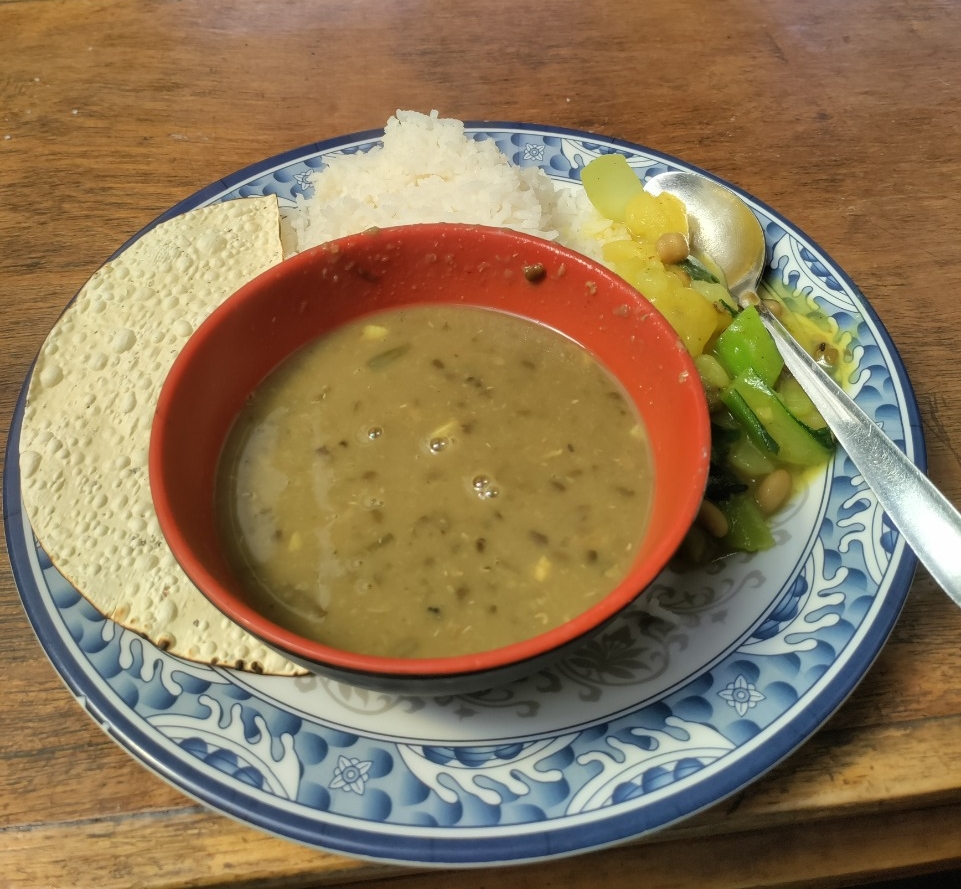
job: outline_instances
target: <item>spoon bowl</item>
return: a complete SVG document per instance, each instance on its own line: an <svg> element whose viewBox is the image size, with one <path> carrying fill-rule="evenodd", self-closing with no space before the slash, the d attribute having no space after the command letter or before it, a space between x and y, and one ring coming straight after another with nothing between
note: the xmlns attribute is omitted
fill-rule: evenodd
<svg viewBox="0 0 961 889"><path fill-rule="evenodd" d="M929 573L955 603L961 606L961 515L948 500L825 371L795 339L777 317L761 303L757 306L763 324L772 336L785 364L811 399L899 532ZM766 263L766 246L760 224L746 203L730 189L705 176L686 172L669 172L653 177L644 187L653 194L671 193L685 204L688 213L692 248L710 255L725 274L730 291L743 305L747 294L756 290Z"/></svg>
<svg viewBox="0 0 961 889"><path fill-rule="evenodd" d="M698 250L711 257L725 273L728 288L736 298L744 292L755 289L766 264L766 245L763 231L759 222L748 206L729 189L702 175L674 171L656 175L646 185L644 189L655 195L665 191L680 199L688 210L691 242Z"/></svg>

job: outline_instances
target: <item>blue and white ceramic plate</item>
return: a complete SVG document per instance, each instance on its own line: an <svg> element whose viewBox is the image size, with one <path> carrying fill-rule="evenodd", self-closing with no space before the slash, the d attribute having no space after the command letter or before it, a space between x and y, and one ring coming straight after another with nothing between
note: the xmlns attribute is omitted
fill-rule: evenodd
<svg viewBox="0 0 961 889"><path fill-rule="evenodd" d="M905 599L917 563L842 452L776 522L777 547L757 556L738 556L683 577L666 572L636 607L552 671L483 694L435 699L388 696L310 676L297 679L253 676L177 660L100 616L60 574L36 543L21 505L18 455L23 393L11 429L4 471L4 515L11 561L26 611L49 658L83 707L120 745L187 794L248 824L308 845L375 860L448 866L523 862L593 849L651 832L709 806L756 779L802 744L843 702L881 650ZM926 459L917 408L903 365L880 322L857 288L820 248L790 223L749 195L743 195L764 225L771 258L768 277L788 284L851 335L856 365L849 387L856 400L919 465ZM570 130L511 123L468 124L472 138L493 140L516 164L541 166L552 178L579 186L579 170L597 154L621 151L643 177L690 165L638 146ZM242 196L275 193L288 213L309 187L308 174L337 153L367 151L383 134L370 132L316 144L254 165L204 189L163 216Z"/></svg>

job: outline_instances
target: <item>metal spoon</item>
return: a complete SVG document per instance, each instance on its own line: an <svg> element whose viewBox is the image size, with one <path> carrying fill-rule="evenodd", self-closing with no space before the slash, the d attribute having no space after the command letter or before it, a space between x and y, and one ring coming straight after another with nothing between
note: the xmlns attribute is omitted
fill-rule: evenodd
<svg viewBox="0 0 961 889"><path fill-rule="evenodd" d="M800 345L779 320L761 305L758 312L787 366L809 396L891 520L933 578L957 604L961 606L961 515L927 478ZM762 227L748 206L731 190L703 176L694 173L670 172L654 176L644 187L653 194L668 192L679 198L688 210L692 246L713 258L728 277L728 285L735 299L756 288L765 265L766 249Z"/></svg>

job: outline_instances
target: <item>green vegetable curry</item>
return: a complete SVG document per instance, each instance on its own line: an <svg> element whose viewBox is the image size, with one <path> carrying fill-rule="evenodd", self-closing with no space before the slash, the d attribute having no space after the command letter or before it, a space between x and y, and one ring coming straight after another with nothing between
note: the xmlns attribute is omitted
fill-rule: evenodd
<svg viewBox="0 0 961 889"><path fill-rule="evenodd" d="M641 292L667 318L695 360L712 412L712 464L708 487L696 527L689 534L681 553L698 563L735 551L758 551L774 545L768 518L781 508L812 468L823 465L834 453L834 439L814 406L786 370L775 344L761 322L757 308L763 298L752 293L739 305L725 286L723 273L708 256L691 255L686 208L671 194L649 195L622 154L598 156L582 170L582 181L589 198L601 214L624 227L624 238L604 245L604 260ZM804 314L792 312L784 293L767 292L764 307L778 315L812 355L830 368L836 368L844 356L835 336Z"/></svg>

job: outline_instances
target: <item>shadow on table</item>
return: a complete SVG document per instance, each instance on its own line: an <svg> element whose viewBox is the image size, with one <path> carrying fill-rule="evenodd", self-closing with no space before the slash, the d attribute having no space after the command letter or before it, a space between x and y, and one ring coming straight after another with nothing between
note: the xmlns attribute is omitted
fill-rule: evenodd
<svg viewBox="0 0 961 889"><path fill-rule="evenodd" d="M956 889L961 886L961 869L943 872L907 877L869 884L863 889Z"/></svg>

